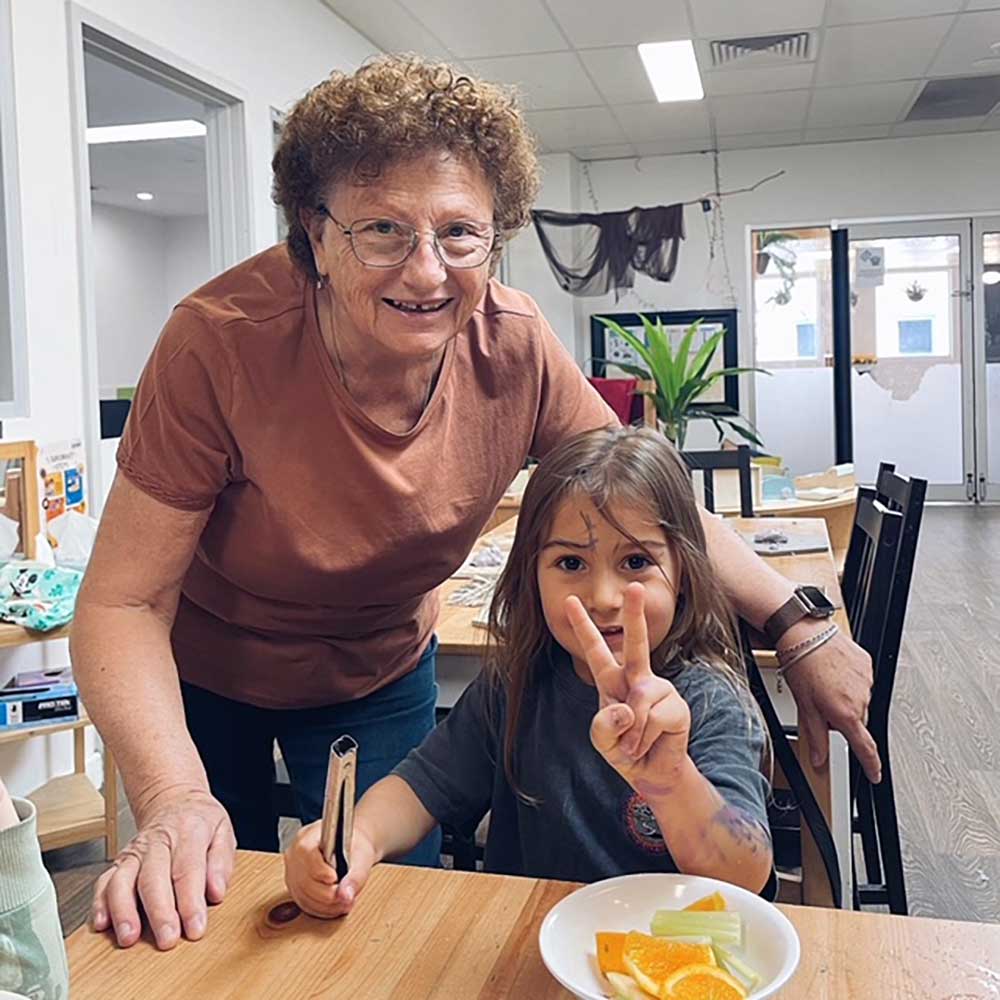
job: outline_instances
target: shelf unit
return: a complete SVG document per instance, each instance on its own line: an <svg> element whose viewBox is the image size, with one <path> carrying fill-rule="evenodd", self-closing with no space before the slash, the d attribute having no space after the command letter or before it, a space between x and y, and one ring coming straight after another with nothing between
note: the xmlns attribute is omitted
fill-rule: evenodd
<svg viewBox="0 0 1000 1000"><path fill-rule="evenodd" d="M82 710L80 719L0 731L0 746L21 742L37 737L72 731L74 739L74 773L53 778L26 796L35 804L38 811L38 835L42 851L52 850L96 839L104 839L106 859L112 860L118 852L118 818L117 771L111 752L104 746L104 794L97 790L86 775L85 728L93 724ZM51 632L37 633L9 624L0 624L0 648L8 648L52 639L69 637L69 625Z"/></svg>

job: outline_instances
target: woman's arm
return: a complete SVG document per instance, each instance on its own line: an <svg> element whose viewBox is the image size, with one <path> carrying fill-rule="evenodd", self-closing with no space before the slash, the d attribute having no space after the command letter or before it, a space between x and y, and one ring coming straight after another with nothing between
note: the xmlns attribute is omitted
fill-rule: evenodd
<svg viewBox="0 0 1000 1000"><path fill-rule="evenodd" d="M294 900L306 912L319 918L335 918L347 913L365 884L373 866L380 861L405 855L429 835L437 823L407 783L398 776L391 774L371 787L362 798L355 812L353 837L349 854L349 870L342 883L338 884L337 872L323 860L320 848L321 822L317 821L300 830L284 858L286 884Z"/></svg>
<svg viewBox="0 0 1000 1000"><path fill-rule="evenodd" d="M772 870L773 858L770 836L760 823L746 812L729 804L705 776L700 773L690 756L686 756L675 784L665 791L648 791L645 797L656 818L671 855L681 872L714 877L758 893L765 886Z"/></svg>
<svg viewBox="0 0 1000 1000"><path fill-rule="evenodd" d="M870 780L877 783L880 779L881 769L876 746L865 725L873 676L870 656L846 636L839 635L798 661L786 676L799 710L799 724L808 737L814 767L821 767L827 759L828 728L840 731L848 741ZM794 585L766 564L723 520L705 511L701 511L709 556L725 591L739 614L755 627L760 628L770 615L792 596ZM804 620L791 627L778 643L785 650L826 627L826 622Z"/></svg>
<svg viewBox="0 0 1000 1000"><path fill-rule="evenodd" d="M210 511L184 512L155 501L119 474L111 490L86 576L80 591L70 640L74 674L87 709L117 762L139 831L97 883L92 912L93 925L99 931L113 925L120 945L128 948L140 935L138 903L142 903L159 948L173 947L182 933L193 940L202 936L207 922L206 902L217 902L224 896L234 860L235 840L227 813L210 793L205 770L187 729L170 638L182 582Z"/></svg>

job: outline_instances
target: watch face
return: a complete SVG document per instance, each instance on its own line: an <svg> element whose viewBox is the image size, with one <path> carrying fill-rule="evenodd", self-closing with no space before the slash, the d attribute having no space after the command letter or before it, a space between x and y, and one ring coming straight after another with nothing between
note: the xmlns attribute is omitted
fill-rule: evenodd
<svg viewBox="0 0 1000 1000"><path fill-rule="evenodd" d="M816 617L824 617L833 613L835 607L820 588L813 586L804 586L797 588L797 593L810 607L809 613Z"/></svg>

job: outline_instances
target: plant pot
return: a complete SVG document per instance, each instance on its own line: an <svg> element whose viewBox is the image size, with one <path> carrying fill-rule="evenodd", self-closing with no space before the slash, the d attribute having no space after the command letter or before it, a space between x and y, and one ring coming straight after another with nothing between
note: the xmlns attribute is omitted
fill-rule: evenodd
<svg viewBox="0 0 1000 1000"><path fill-rule="evenodd" d="M757 276L763 276L766 272L770 262L770 255L765 251L757 251L755 258L755 265Z"/></svg>

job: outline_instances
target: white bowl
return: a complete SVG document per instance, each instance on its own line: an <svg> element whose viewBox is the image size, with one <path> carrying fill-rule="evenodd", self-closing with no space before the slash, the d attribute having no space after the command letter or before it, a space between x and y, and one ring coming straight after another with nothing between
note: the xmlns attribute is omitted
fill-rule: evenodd
<svg viewBox="0 0 1000 1000"><path fill-rule="evenodd" d="M599 931L650 931L650 921L658 909L681 909L702 897L718 891L726 898L727 908L743 915L744 937L742 952L762 982L751 996L753 1000L771 997L790 979L800 961L800 943L793 925L775 906L751 892L709 877L661 873L628 875L597 882L577 890L556 904L544 919L539 932L539 947L544 963L554 978L581 1000L605 1000L611 991L597 964L595 934Z"/></svg>

